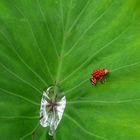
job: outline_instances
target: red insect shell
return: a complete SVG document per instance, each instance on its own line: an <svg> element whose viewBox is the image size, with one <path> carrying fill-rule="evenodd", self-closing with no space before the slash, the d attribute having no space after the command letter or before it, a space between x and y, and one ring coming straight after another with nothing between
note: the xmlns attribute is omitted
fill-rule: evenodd
<svg viewBox="0 0 140 140"><path fill-rule="evenodd" d="M109 72L109 70L107 69L97 69L94 71L93 72L91 75L91 76L90 80L92 84L96 85L96 84L98 80L102 83L104 83L103 77L104 78Z"/></svg>

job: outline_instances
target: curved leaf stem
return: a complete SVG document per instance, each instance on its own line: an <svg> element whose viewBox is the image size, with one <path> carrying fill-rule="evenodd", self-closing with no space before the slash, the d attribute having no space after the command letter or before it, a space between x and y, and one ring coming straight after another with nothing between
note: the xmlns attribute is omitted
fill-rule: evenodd
<svg viewBox="0 0 140 140"><path fill-rule="evenodd" d="M63 53L66 41L66 36L65 35L67 28L69 20L70 13L71 11L71 6L68 10L68 14L66 23L65 28L64 30L64 21L63 21L62 22L63 26L62 31L63 29L63 37L61 50L60 55L59 64L57 69L56 80L57 81L58 81L60 77L60 73L62 68L62 65ZM60 5L62 20L63 20L63 14L62 0L60 0ZM72 4L72 0L71 0L71 4L70 5Z"/></svg>

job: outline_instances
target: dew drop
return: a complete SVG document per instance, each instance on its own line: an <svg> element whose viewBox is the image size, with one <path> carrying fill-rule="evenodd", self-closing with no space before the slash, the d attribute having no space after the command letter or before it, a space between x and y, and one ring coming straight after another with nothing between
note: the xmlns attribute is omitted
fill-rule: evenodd
<svg viewBox="0 0 140 140"><path fill-rule="evenodd" d="M64 95L61 99L60 96L58 99L58 95L54 93L55 91L55 86L50 86L50 88L49 86L45 92L44 90L41 101L40 114L40 123L42 127L49 127L49 135L53 136L62 118L66 105L66 98Z"/></svg>

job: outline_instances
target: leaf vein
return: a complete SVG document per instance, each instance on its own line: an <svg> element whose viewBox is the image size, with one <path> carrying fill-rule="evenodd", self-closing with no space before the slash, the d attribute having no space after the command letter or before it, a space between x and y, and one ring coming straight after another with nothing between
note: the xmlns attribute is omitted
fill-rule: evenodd
<svg viewBox="0 0 140 140"><path fill-rule="evenodd" d="M23 15L30 27L31 31L32 34L35 42L38 48L40 54L44 62L47 69L52 80L53 80L53 77L48 65L48 63L43 54L41 50L36 37L32 28L32 26L29 20L25 15L19 8L15 6L16 8L19 12L19 14L20 12L22 16ZM47 84L46 81L45 84Z"/></svg>
<svg viewBox="0 0 140 140"><path fill-rule="evenodd" d="M46 85L47 84L40 76L40 75L33 70L22 58L18 53L16 50L16 48L15 50L13 45L6 35L0 30L0 31L3 36L8 42L11 47L11 48L16 55L23 64L35 75L36 75L37 78L41 80L40 81Z"/></svg>
<svg viewBox="0 0 140 140"><path fill-rule="evenodd" d="M124 30L114 38L110 41L107 43L92 55L87 59L83 62L82 63L81 65L77 67L74 71L69 74L68 73L68 77L67 75L63 80L60 81L63 82L67 80L67 79L71 77L71 76L77 72L87 63L92 59L103 50L108 47L115 41L125 32L127 31L129 26L124 29L126 30Z"/></svg>
<svg viewBox="0 0 140 140"><path fill-rule="evenodd" d="M39 106L41 105L25 97L12 92L2 88L0 88L0 90L4 91L5 92L10 95L15 96L28 102L34 105Z"/></svg>
<svg viewBox="0 0 140 140"><path fill-rule="evenodd" d="M0 65L6 69L6 71L7 71L18 79L20 79L20 80L28 85L34 89L38 92L41 93L41 91L37 89L37 88L27 81L23 79L15 73L8 68L0 62Z"/></svg>
<svg viewBox="0 0 140 140"><path fill-rule="evenodd" d="M67 114L65 112L64 116L70 120L78 126L81 130L87 134L92 136L95 137L105 140L109 140L107 138L100 136L91 132L87 130L83 127L75 120Z"/></svg>

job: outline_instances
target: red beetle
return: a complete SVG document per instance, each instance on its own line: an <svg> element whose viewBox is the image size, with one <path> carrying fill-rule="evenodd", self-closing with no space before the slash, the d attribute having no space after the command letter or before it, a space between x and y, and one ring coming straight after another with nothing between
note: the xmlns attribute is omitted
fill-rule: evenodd
<svg viewBox="0 0 140 140"><path fill-rule="evenodd" d="M94 71L93 72L91 75L91 76L90 80L92 84L96 85L98 79L101 83L105 83L104 82L103 78L109 73L109 70L107 69L97 69Z"/></svg>

